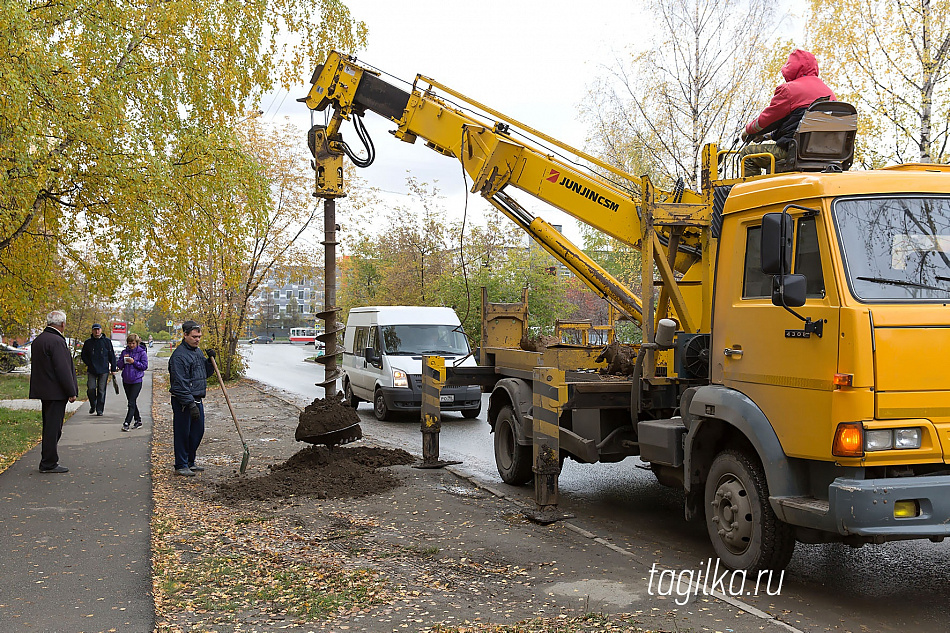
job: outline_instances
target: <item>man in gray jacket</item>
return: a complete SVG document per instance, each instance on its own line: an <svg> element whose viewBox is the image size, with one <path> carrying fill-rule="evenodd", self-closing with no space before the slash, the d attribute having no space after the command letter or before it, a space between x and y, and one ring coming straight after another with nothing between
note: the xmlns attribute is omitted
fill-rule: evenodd
<svg viewBox="0 0 950 633"><path fill-rule="evenodd" d="M202 400L206 395L207 377L215 371L209 359L215 356L215 350L207 350L208 360L198 346L202 335L200 325L194 321L188 320L182 324L183 339L181 344L174 350L169 360L171 403L173 411L173 421L175 464L175 474L182 476L194 476L196 471L205 470L196 464L196 453L204 432L204 414Z"/></svg>
<svg viewBox="0 0 950 633"><path fill-rule="evenodd" d="M61 311L52 311L47 317L47 328L32 342L32 368L30 376L29 398L34 399L41 399L43 423L40 472L47 473L66 473L69 469L59 464L57 445L62 433L67 402L74 402L78 394L78 386L75 368L64 334L66 315Z"/></svg>

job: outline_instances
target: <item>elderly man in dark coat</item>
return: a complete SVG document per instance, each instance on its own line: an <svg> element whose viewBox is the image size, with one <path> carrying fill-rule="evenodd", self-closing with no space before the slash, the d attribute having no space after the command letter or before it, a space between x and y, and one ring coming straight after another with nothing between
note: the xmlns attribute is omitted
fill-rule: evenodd
<svg viewBox="0 0 950 633"><path fill-rule="evenodd" d="M62 433L67 402L74 402L78 394L78 383L74 364L64 335L66 315L61 311L53 311L47 317L47 328L32 342L32 365L29 398L42 400L43 433L42 438L41 459L39 470L44 473L67 473L69 469L59 464L57 446Z"/></svg>

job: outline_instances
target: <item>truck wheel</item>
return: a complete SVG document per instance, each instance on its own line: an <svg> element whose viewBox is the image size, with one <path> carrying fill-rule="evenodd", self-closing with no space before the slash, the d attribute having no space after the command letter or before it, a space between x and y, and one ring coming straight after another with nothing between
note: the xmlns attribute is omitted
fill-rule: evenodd
<svg viewBox="0 0 950 633"><path fill-rule="evenodd" d="M353 393L350 381L348 379L344 385L344 395L345 399L354 410L356 409L361 401L361 399L355 396Z"/></svg>
<svg viewBox="0 0 950 633"><path fill-rule="evenodd" d="M473 408L467 409L461 409L461 415L466 419L474 419L478 417L481 411L481 405Z"/></svg>
<svg viewBox="0 0 950 633"><path fill-rule="evenodd" d="M377 420L384 421L389 420L391 415L386 403L381 389L376 389L374 396L374 413Z"/></svg>
<svg viewBox="0 0 950 633"><path fill-rule="evenodd" d="M505 483L512 485L524 485L533 478L532 465L531 461L532 453L531 447L522 446L518 444L515 428L517 422L512 406L504 406L499 412L494 429L494 451L497 470Z"/></svg>
<svg viewBox="0 0 950 633"><path fill-rule="evenodd" d="M795 544L793 528L776 517L768 501L768 490L764 472L758 460L738 451L728 450L718 454L712 463L705 486L706 516L707 529L715 551L724 564L733 569L751 571L784 569L790 561Z"/></svg>

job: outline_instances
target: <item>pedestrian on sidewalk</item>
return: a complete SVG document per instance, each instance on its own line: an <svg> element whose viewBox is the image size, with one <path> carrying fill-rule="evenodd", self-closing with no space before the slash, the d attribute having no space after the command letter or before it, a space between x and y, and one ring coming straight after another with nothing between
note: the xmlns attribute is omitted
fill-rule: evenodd
<svg viewBox="0 0 950 633"><path fill-rule="evenodd" d="M204 433L204 413L202 399L206 396L207 378L214 370L211 360L215 355L215 350L207 350L208 360L199 347L202 332L199 324L191 319L182 324L183 337L181 344L176 347L169 360L170 387L173 416L174 449L175 455L175 474L182 476L194 476L196 471L205 470L196 464L196 453Z"/></svg>
<svg viewBox="0 0 950 633"><path fill-rule="evenodd" d="M144 373L148 366L148 357L146 349L141 343L141 339L138 334L130 333L127 337L127 346L120 354L118 362L121 368L123 385L128 401L128 410L122 426L122 431L129 431L134 419L134 429L142 428L141 416L137 406L137 398L141 392Z"/></svg>
<svg viewBox="0 0 950 633"><path fill-rule="evenodd" d="M107 388L109 379L117 370L115 354L111 340L103 336L100 324L94 323L92 327L92 336L84 342L81 354L81 358L87 369L87 394L90 406L90 414L103 415Z"/></svg>
<svg viewBox="0 0 950 633"><path fill-rule="evenodd" d="M41 400L43 424L40 469L44 473L67 473L69 469L59 464L57 445L62 433L67 402L74 402L78 394L78 384L74 363L64 335L66 316L63 311L53 311L47 315L47 328L32 342L32 366L30 381L29 398Z"/></svg>

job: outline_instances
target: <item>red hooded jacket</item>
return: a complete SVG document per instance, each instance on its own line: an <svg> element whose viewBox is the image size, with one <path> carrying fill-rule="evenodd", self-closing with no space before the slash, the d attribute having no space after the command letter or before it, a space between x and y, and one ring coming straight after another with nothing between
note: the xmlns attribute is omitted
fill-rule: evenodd
<svg viewBox="0 0 950 633"><path fill-rule="evenodd" d="M787 82L777 86L770 104L760 113L758 117L746 125L745 130L748 135L754 135L770 125L787 117L796 109L806 107L821 97L828 97L832 100L836 100L834 93L818 76L818 65L813 53L797 49L791 52L786 63L780 71Z"/></svg>

